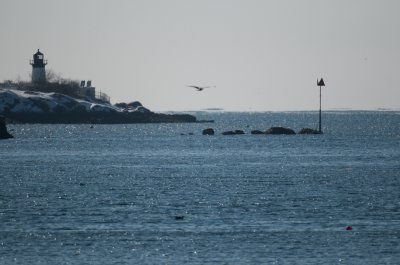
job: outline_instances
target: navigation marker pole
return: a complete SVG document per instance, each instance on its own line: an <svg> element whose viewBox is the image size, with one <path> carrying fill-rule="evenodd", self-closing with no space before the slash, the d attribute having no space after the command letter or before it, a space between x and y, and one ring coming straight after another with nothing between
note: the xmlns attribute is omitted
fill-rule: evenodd
<svg viewBox="0 0 400 265"><path fill-rule="evenodd" d="M317 81L317 86L319 86L320 88L320 101L319 116L319 131L318 131L321 135L322 131L321 126L321 118L322 114L321 105L321 88L322 86L326 86L325 85L323 78L321 78L318 82L318 78Z"/></svg>

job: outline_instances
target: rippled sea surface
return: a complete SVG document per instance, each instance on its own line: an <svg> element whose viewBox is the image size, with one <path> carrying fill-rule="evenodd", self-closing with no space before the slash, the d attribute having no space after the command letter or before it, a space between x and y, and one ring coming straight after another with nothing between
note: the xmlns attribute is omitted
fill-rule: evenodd
<svg viewBox="0 0 400 265"><path fill-rule="evenodd" d="M272 126L283 126L298 130L304 127L315 127L318 116L313 112L265 113L194 113L200 119L214 119L215 123L179 124L93 125L7 125L16 139L0 140L0 264L350 264L400 264L400 112L349 112L325 112L323 118L323 135L270 136L249 134L252 129L265 130ZM243 129L246 135L222 136L221 131ZM213 136L202 136L201 130L208 127L214 128L217 133Z"/></svg>

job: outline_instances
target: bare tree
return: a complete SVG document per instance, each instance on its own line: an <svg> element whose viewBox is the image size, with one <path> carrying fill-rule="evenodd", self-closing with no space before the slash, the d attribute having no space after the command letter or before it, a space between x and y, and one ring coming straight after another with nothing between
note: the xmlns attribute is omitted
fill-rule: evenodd
<svg viewBox="0 0 400 265"><path fill-rule="evenodd" d="M49 70L46 70L46 78L47 82L54 83L60 83L63 79L61 74L59 73L57 73L51 69L47 69Z"/></svg>

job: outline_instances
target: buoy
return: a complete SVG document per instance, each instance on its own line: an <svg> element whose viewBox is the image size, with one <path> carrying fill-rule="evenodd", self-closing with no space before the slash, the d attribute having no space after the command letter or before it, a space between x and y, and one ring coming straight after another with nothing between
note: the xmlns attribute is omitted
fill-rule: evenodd
<svg viewBox="0 0 400 265"><path fill-rule="evenodd" d="M352 230L353 229L352 226L347 226L346 229L348 231Z"/></svg>

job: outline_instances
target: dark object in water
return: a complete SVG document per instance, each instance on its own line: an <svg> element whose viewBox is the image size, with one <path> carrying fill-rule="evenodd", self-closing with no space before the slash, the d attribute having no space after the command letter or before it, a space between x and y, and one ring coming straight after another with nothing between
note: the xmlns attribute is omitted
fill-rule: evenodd
<svg viewBox="0 0 400 265"><path fill-rule="evenodd" d="M303 128L297 133L300 134L321 134L323 133L319 131L314 129L308 128Z"/></svg>
<svg viewBox="0 0 400 265"><path fill-rule="evenodd" d="M241 135L245 134L243 130L235 130L233 131L226 131L221 134L223 135Z"/></svg>
<svg viewBox="0 0 400 265"><path fill-rule="evenodd" d="M281 127L270 127L266 132L266 134L280 135L283 134L288 135L292 135L297 134L292 129Z"/></svg>
<svg viewBox="0 0 400 265"><path fill-rule="evenodd" d="M184 216L178 215L180 216L175 216L175 220L184 220Z"/></svg>
<svg viewBox="0 0 400 265"><path fill-rule="evenodd" d="M5 119L3 116L0 116L0 139L6 139L13 138L13 137L7 130Z"/></svg>
<svg viewBox="0 0 400 265"><path fill-rule="evenodd" d="M256 135L265 134L265 132L258 130L252 130L251 133L252 134Z"/></svg>
<svg viewBox="0 0 400 265"><path fill-rule="evenodd" d="M214 133L214 129L210 128L206 128L208 129L204 129L202 132L203 135L214 135L215 131Z"/></svg>
<svg viewBox="0 0 400 265"><path fill-rule="evenodd" d="M221 134L223 135L233 135L237 134L233 131L226 131Z"/></svg>
<svg viewBox="0 0 400 265"><path fill-rule="evenodd" d="M347 225L346 230L349 231L353 230L352 226L348 226Z"/></svg>
<svg viewBox="0 0 400 265"><path fill-rule="evenodd" d="M180 133L181 136L190 135L191 136L195 134L191 132L187 134L183 133Z"/></svg>

